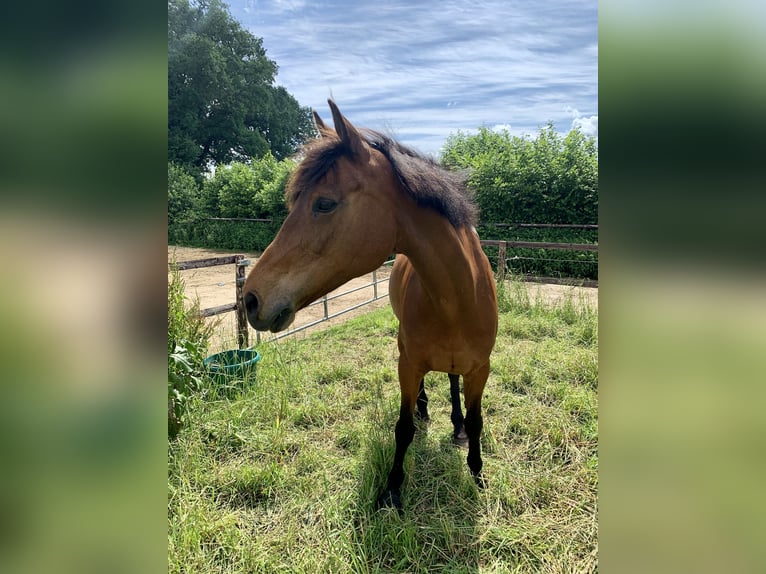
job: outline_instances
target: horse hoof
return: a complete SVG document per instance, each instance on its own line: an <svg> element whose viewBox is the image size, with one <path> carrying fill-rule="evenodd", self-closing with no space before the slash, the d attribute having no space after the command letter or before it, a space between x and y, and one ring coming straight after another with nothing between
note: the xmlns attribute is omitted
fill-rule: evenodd
<svg viewBox="0 0 766 574"><path fill-rule="evenodd" d="M416 410L414 414L414 417L419 420L425 422L430 422L430 416L426 413L420 413L422 412Z"/></svg>
<svg viewBox="0 0 766 574"><path fill-rule="evenodd" d="M386 490L381 496L378 501L378 508L396 508L401 514L402 508L401 498L399 493L390 490Z"/></svg>
<svg viewBox="0 0 766 574"><path fill-rule="evenodd" d="M487 484L486 480L482 474L477 474L479 475L473 475L474 480L479 490L483 490L486 488Z"/></svg>
<svg viewBox="0 0 766 574"><path fill-rule="evenodd" d="M453 443L462 448L469 448L469 440L467 435L462 428L458 433L453 434Z"/></svg>

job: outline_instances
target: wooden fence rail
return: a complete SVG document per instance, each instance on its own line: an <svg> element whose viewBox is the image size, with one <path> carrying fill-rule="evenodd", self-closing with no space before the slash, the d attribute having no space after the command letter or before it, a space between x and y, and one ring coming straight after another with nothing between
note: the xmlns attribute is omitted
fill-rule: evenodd
<svg viewBox="0 0 766 574"><path fill-rule="evenodd" d="M507 241L501 240L480 240L481 246L487 246L498 247L498 258L497 263L498 275L498 279L502 281L505 277L507 247L542 249L553 249L577 251L593 251L598 252L598 244L551 243L544 242ZM524 279L530 281L559 283L563 283L561 279L550 277L538 278L525 276ZM582 286L598 286L597 281L589 280L582 280Z"/></svg>
<svg viewBox="0 0 766 574"><path fill-rule="evenodd" d="M557 243L553 242L536 242L518 241L486 240L481 240L482 245L493 246L499 246L527 248L568 250L581 251L598 251L598 244Z"/></svg>
<svg viewBox="0 0 766 574"><path fill-rule="evenodd" d="M594 230L598 229L598 224L558 224L536 223L487 223L485 224L478 224L481 225L499 227L537 228L568 229L587 229Z"/></svg>

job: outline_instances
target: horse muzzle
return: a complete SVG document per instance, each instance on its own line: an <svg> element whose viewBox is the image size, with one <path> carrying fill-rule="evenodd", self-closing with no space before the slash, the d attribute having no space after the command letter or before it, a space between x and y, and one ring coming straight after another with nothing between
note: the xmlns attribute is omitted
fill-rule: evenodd
<svg viewBox="0 0 766 574"><path fill-rule="evenodd" d="M295 315L295 311L292 305L288 303L275 306L275 307L266 313L257 295L252 292L247 292L244 296L244 300L248 321L253 328L260 331L270 331L275 333L284 330L293 322Z"/></svg>

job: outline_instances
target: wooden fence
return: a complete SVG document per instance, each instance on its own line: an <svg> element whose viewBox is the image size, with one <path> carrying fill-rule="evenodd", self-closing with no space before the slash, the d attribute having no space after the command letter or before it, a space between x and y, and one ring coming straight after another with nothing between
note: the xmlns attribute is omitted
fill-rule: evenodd
<svg viewBox="0 0 766 574"><path fill-rule="evenodd" d="M540 249L552 249L578 251L593 251L598 252L598 244L555 243L545 242L510 241L500 240L481 240L481 245L484 246L498 247L498 258L497 260L498 280L504 280L505 276L507 257L507 251L508 247ZM524 275L522 279L526 281L553 283L570 283L575 282L580 285L588 287L597 287L599 282L587 279L579 280L568 280L552 277L537 277Z"/></svg>
<svg viewBox="0 0 766 574"><path fill-rule="evenodd" d="M210 308L202 309L200 313L203 317L208 317L231 311L236 311L237 325L237 337L239 348L245 348L249 346L249 334L245 308L243 302L243 286L245 282L245 269L251 262L242 255L225 256L187 261L174 264L179 271L231 264L235 264L235 302Z"/></svg>

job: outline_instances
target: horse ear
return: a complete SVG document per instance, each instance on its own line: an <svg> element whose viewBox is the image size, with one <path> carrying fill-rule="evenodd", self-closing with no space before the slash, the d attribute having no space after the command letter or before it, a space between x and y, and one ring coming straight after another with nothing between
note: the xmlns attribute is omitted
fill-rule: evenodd
<svg viewBox="0 0 766 574"><path fill-rule="evenodd" d="M363 138L356 128L343 116L333 100L329 98L328 103L331 110L336 131L344 145L355 159L365 161L369 158L369 149Z"/></svg>
<svg viewBox="0 0 766 574"><path fill-rule="evenodd" d="M315 126L321 137L326 137L330 135L334 135L334 131L325 124L319 115L316 110L312 110Z"/></svg>

